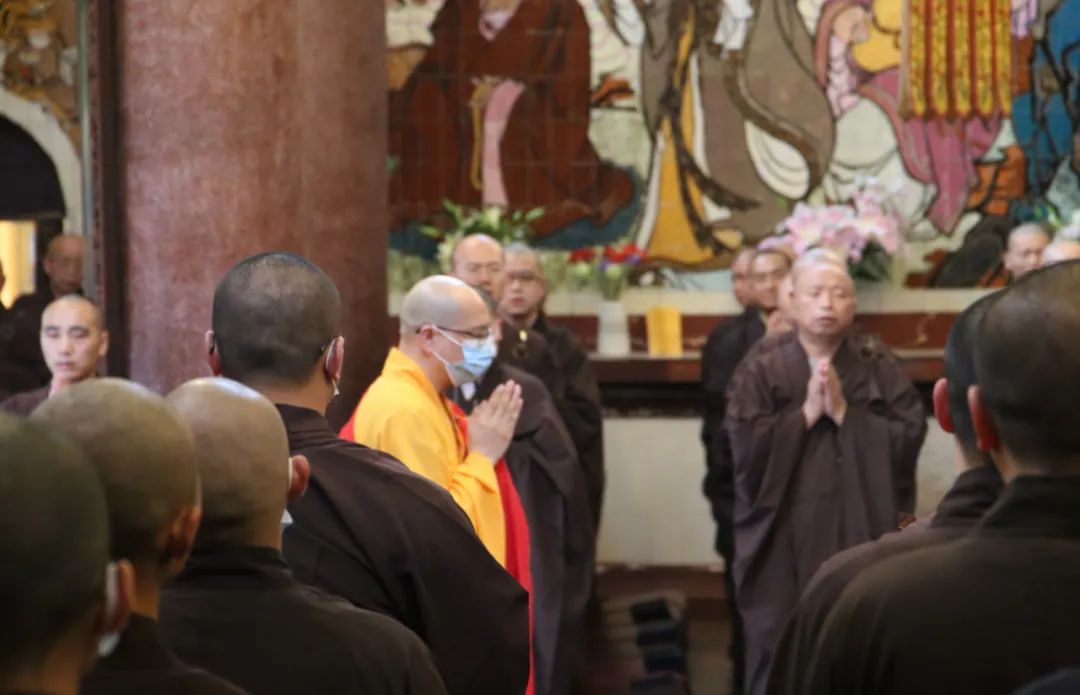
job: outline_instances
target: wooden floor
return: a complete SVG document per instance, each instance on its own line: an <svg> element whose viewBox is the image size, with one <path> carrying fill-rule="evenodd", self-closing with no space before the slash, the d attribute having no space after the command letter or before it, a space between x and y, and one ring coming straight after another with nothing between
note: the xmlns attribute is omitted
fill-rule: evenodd
<svg viewBox="0 0 1080 695"><path fill-rule="evenodd" d="M597 576L598 602L590 616L589 631L589 653L583 693L587 695L672 695L686 693L697 695L727 695L730 691L730 661L727 654L730 627L721 572L697 568L644 568L608 567ZM636 642L640 640L641 628L630 619L625 606L636 598L645 599L667 593L677 601L685 597L685 649L660 647L661 658L656 658L657 648L649 649L650 658L647 662ZM643 679L651 675L658 681L672 681L672 685L658 684L652 688L646 688ZM675 671L684 670L686 676L663 673L673 665ZM674 653L683 653L684 669L678 669L680 660Z"/></svg>

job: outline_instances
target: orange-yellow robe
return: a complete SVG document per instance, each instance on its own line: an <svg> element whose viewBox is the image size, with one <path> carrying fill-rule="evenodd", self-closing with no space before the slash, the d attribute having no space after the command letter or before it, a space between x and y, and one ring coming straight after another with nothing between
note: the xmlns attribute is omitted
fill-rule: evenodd
<svg viewBox="0 0 1080 695"><path fill-rule="evenodd" d="M469 517L481 541L501 565L506 566L506 536L503 506L494 463L487 456L467 450L467 443L452 414L451 403L438 393L422 369L410 358L396 348L391 350L380 375L362 398L352 418L342 431L343 437L390 454L400 460L412 471L447 489Z"/></svg>

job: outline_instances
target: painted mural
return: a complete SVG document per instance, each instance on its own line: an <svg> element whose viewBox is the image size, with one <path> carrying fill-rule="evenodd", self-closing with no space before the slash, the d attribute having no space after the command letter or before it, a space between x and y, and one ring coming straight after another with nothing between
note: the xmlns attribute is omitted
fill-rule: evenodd
<svg viewBox="0 0 1080 695"><path fill-rule="evenodd" d="M1004 235L1017 220L1067 219L1080 204L1080 0L669 0L386 0L389 44L392 246L424 252L419 226L439 218L444 199L458 204L544 210L533 224L537 245L566 249L629 238L645 249L673 286L709 288L728 264L734 250L772 234L800 200L814 206L849 200L868 179L885 188L908 241L893 281L914 286L976 286L996 283Z"/></svg>

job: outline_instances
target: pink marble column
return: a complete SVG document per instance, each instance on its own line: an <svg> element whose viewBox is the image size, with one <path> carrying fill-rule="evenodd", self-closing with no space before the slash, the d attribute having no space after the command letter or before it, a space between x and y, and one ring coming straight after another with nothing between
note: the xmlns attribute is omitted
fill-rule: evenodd
<svg viewBox="0 0 1080 695"><path fill-rule="evenodd" d="M120 77L122 192L131 378L162 392L206 371L201 335L209 326L212 291L223 273L235 262L254 253L281 248L306 255L332 275L344 298L347 362L339 408L350 408L381 366L387 343L385 258L387 241L386 81L383 3L367 0L120 0L117 29Z"/></svg>

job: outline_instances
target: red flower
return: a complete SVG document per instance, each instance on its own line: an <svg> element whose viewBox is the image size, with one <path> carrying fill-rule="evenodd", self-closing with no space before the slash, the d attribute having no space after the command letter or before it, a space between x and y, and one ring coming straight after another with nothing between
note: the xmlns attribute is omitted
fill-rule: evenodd
<svg viewBox="0 0 1080 695"><path fill-rule="evenodd" d="M604 248L604 259L610 263L615 264L624 264L635 265L644 259L645 255L644 251L632 243L627 243L620 248L609 246Z"/></svg>
<svg viewBox="0 0 1080 695"><path fill-rule="evenodd" d="M591 247L587 247L572 251L569 256L569 263L590 263L595 259L596 253L595 249Z"/></svg>

